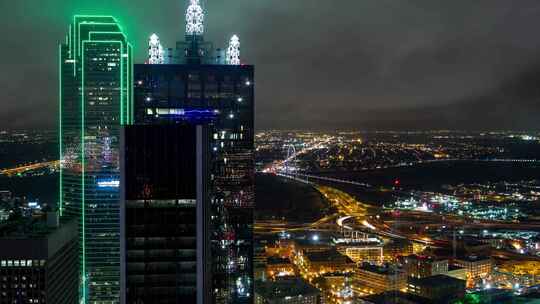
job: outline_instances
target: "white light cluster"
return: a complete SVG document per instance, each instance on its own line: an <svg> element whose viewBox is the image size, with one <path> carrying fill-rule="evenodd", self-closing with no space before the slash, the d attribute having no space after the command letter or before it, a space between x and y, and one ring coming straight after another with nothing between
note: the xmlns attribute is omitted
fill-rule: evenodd
<svg viewBox="0 0 540 304"><path fill-rule="evenodd" d="M240 43L239 39L237 35L233 35L230 40L226 55L226 60L227 64L232 65L239 65L240 63Z"/></svg>
<svg viewBox="0 0 540 304"><path fill-rule="evenodd" d="M164 62L164 51L159 39L159 38L156 34L152 34L149 38L148 59L148 63L151 64L163 64Z"/></svg>
<svg viewBox="0 0 540 304"><path fill-rule="evenodd" d="M198 0L190 0L190 4L187 9L186 14L186 35L202 35L204 32L204 12Z"/></svg>

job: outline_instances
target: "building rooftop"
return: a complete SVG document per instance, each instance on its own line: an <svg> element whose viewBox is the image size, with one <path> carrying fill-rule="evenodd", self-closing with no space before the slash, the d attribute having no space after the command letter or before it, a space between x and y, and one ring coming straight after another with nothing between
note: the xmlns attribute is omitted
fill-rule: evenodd
<svg viewBox="0 0 540 304"><path fill-rule="evenodd" d="M291 262L290 260L286 258L274 257L267 257L267 263L268 265L285 264L291 264Z"/></svg>
<svg viewBox="0 0 540 304"><path fill-rule="evenodd" d="M448 271L462 270L466 269L465 268L454 265L449 265L448 267Z"/></svg>
<svg viewBox="0 0 540 304"><path fill-rule="evenodd" d="M360 265L358 269L374 273L386 275L391 275L399 273L403 272L397 268L392 266L392 265L387 264L383 266L376 265L364 262Z"/></svg>
<svg viewBox="0 0 540 304"><path fill-rule="evenodd" d="M316 295L320 294L319 290L308 283L302 279L296 278L294 279L283 280L273 281L266 281L264 282L260 281L255 284L255 293L264 298L269 299L277 299L282 298L303 296L310 295Z"/></svg>
<svg viewBox="0 0 540 304"><path fill-rule="evenodd" d="M48 235L57 230L62 226L73 221L73 219L64 217L60 217L54 212L48 212L40 215L29 218L22 217L22 218L6 222L0 225L0 239L37 239L44 238Z"/></svg>
<svg viewBox="0 0 540 304"><path fill-rule="evenodd" d="M426 286L441 286L445 285L462 284L465 288L465 281L457 279L456 278L445 275L436 275L434 276L430 276L422 278L410 278L410 281L415 284Z"/></svg>
<svg viewBox="0 0 540 304"><path fill-rule="evenodd" d="M448 259L440 257L439 257L431 255L418 255L414 254L412 255L406 256L403 258L410 260L425 261L429 262L436 261L443 261Z"/></svg>
<svg viewBox="0 0 540 304"><path fill-rule="evenodd" d="M465 256L459 257L455 260L459 261L474 262L480 261L489 260L490 260L490 257L485 256L469 255L470 256Z"/></svg>
<svg viewBox="0 0 540 304"><path fill-rule="evenodd" d="M405 293L400 291L389 291L391 292L386 292L379 294L372 295L361 298L369 303L378 304L435 304L435 302L425 298L415 295L409 293Z"/></svg>
<svg viewBox="0 0 540 304"><path fill-rule="evenodd" d="M306 257L309 261L314 262L322 262L343 263L350 263L354 264L354 261L353 261L348 257L340 253L334 248L332 249L319 252L309 252L305 254Z"/></svg>

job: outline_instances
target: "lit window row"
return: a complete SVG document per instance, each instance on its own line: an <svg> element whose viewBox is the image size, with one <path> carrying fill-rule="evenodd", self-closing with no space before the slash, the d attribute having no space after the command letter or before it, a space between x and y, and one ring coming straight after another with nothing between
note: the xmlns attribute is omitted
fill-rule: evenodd
<svg viewBox="0 0 540 304"><path fill-rule="evenodd" d="M45 264L45 260L1 260L0 263L0 267L33 267L44 266Z"/></svg>

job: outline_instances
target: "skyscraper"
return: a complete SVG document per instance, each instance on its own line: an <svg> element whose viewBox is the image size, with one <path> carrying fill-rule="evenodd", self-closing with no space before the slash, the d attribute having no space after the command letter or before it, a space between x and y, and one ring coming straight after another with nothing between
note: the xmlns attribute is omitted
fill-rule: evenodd
<svg viewBox="0 0 540 304"><path fill-rule="evenodd" d="M225 59L224 51L214 48L212 43L204 41L204 12L198 0L190 0L186 12L186 32L184 40L176 43L176 49L166 56L171 64L136 64L134 69L135 97L135 124L160 124L181 123L209 115L214 115L212 141L211 181L212 285L214 303L253 303L253 244L254 168L253 152L254 138L254 66L239 64L240 44L238 37L233 37Z"/></svg>
<svg viewBox="0 0 540 304"><path fill-rule="evenodd" d="M59 46L60 102L60 115L59 128L61 169L60 176L60 200L58 208L63 217L77 217L79 233L80 285L79 297L81 303L115 303L119 301L120 256L119 229L119 148L121 124L128 124L133 121L132 92L132 48L115 18L108 16L79 16L74 16L65 42Z"/></svg>
<svg viewBox="0 0 540 304"><path fill-rule="evenodd" d="M210 130L207 125L162 124L158 125L135 125L125 127L121 154L123 159L121 185L123 197L121 206L122 266L121 286L124 297L121 303L196 303L205 304L211 302L210 281L210 267L209 226L210 211L208 191L209 175L208 169Z"/></svg>

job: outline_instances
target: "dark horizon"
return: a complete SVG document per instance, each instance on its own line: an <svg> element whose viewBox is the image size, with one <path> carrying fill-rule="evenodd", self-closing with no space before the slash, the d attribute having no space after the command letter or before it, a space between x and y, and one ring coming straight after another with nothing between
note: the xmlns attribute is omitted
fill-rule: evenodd
<svg viewBox="0 0 540 304"><path fill-rule="evenodd" d="M277 129L322 130L440 130L540 130L537 118L540 112L540 38L536 38L535 31L540 25L540 2L525 0L517 6L505 0L468 2L428 1L344 1L338 6L330 1L314 0L293 3L287 2L239 0L227 3L206 1L206 40L214 42L216 47L225 45L230 34L240 35L243 62L256 66L256 129L261 130ZM0 29L4 40L0 61L4 69L0 80L5 86L1 98L0 127L17 129L56 128L58 99L57 46L64 39L71 16L77 13L97 13L114 15L122 23L135 47L136 63L144 62L146 54L146 38L155 31L165 46L170 47L183 37L185 0L164 0L158 5L145 1L127 1L53 0L37 5L31 0L0 3L6 26Z"/></svg>

